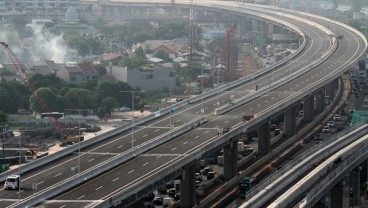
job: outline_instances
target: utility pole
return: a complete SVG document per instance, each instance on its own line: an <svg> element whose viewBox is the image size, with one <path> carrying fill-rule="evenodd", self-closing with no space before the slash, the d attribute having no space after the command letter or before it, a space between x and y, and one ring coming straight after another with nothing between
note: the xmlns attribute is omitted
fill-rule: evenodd
<svg viewBox="0 0 368 208"><path fill-rule="evenodd" d="M232 45L231 40L232 40L231 35L234 31L235 32L237 24L234 24L231 28L226 31L226 66L225 81L227 82L231 82L233 77L232 74L231 65L231 58L232 58L230 54L231 54L232 50L231 43Z"/></svg>

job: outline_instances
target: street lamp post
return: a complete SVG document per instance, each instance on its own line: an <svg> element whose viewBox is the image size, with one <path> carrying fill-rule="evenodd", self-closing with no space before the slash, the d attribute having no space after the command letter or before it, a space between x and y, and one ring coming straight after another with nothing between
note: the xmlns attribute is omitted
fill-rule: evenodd
<svg viewBox="0 0 368 208"><path fill-rule="evenodd" d="M135 92L139 92L137 91L119 91L122 93L132 93L132 116L131 125L131 129L132 133L131 134L131 138L132 148L134 148L134 128L133 124L134 116L134 98L135 98L134 96Z"/></svg>

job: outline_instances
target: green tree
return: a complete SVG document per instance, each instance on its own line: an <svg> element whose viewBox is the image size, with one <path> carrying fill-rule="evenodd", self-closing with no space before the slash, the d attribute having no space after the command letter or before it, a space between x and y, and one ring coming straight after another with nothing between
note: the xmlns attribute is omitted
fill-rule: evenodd
<svg viewBox="0 0 368 208"><path fill-rule="evenodd" d="M159 27L154 30L154 38L157 39L164 39L162 40L174 39L174 38L186 36L188 34L186 28L185 28L187 23L183 22L170 22L159 26Z"/></svg>
<svg viewBox="0 0 368 208"><path fill-rule="evenodd" d="M64 108L89 108L91 109L96 107L95 103L95 96L93 92L89 90L81 88L72 88L64 97L64 104L65 102Z"/></svg>
<svg viewBox="0 0 368 208"><path fill-rule="evenodd" d="M55 75L57 74L51 74L43 75L38 73L36 74L35 74L30 78L29 83L31 83L32 87L36 89L42 87L47 87L54 90L56 92L63 87L67 85L67 83Z"/></svg>
<svg viewBox="0 0 368 208"><path fill-rule="evenodd" d="M170 59L169 56L170 55L166 52L162 50L159 50L155 52L154 56L156 57L164 60L167 61Z"/></svg>
<svg viewBox="0 0 368 208"><path fill-rule="evenodd" d="M94 66L97 71L99 76L103 76L103 75L107 74L107 70L106 67L100 64L98 65L96 65Z"/></svg>
<svg viewBox="0 0 368 208"><path fill-rule="evenodd" d="M132 37L133 39L133 43L140 43L150 39L152 39L151 35L146 33L147 32L136 32L138 33L133 33Z"/></svg>
<svg viewBox="0 0 368 208"><path fill-rule="evenodd" d="M111 97L117 99L119 98L119 86L117 82L105 81L104 79L103 81L99 81L97 85L96 90L97 104L98 102L101 106L102 99L103 100L108 97Z"/></svg>
<svg viewBox="0 0 368 208"><path fill-rule="evenodd" d="M108 97L104 98L101 102L101 108L103 109L103 113L106 114L111 114L111 113L113 109L118 107L118 103L116 99L112 97Z"/></svg>
<svg viewBox="0 0 368 208"><path fill-rule="evenodd" d="M30 104L32 112L41 113L49 111L63 111L63 102L61 97L56 95L50 88L44 87L40 87L30 98Z"/></svg>
<svg viewBox="0 0 368 208"><path fill-rule="evenodd" d="M140 47L136 49L138 50L135 51L135 55L138 57L145 58L143 49L144 48Z"/></svg>

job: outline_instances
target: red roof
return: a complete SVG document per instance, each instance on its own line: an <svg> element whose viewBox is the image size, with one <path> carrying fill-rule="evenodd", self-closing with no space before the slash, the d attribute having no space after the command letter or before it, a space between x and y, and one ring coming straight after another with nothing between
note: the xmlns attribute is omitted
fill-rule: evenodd
<svg viewBox="0 0 368 208"><path fill-rule="evenodd" d="M103 60L108 61L112 60L119 59L122 57L120 54L114 53L106 53L102 55Z"/></svg>
<svg viewBox="0 0 368 208"><path fill-rule="evenodd" d="M77 64L80 69L84 72L89 73L97 73L96 70L92 64L88 63L80 63L78 64Z"/></svg>
<svg viewBox="0 0 368 208"><path fill-rule="evenodd" d="M70 67L66 66L65 68L68 72L73 74L77 74L82 72L80 68L77 66L68 66Z"/></svg>

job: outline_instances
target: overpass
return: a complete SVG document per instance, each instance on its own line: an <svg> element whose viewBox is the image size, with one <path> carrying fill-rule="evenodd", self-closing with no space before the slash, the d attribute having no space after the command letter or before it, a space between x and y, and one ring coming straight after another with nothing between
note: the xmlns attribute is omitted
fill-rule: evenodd
<svg viewBox="0 0 368 208"><path fill-rule="evenodd" d="M170 130L167 117L161 117L157 114L153 116L152 121L146 120L143 127L136 126L139 130L134 133L135 140L130 141L131 134L123 137L117 136L108 142L92 144L84 147L81 159L71 153L53 163L46 163L45 171L28 172L21 176L27 179L22 181L26 188L36 182L41 190L34 194L26 189L22 193L25 198L9 207L22 206L37 203L51 197L67 185L82 183L86 179L94 178L100 169L113 169L57 198L62 203L67 203L69 207L78 206L109 206L121 204L127 205L141 198L167 181L180 175L185 175L182 180L189 180L188 187L182 187L183 192L182 196L189 204L182 206L189 207L193 205L193 196L184 192L194 188L193 179L193 164L199 159L223 147L230 157L226 158L225 177L230 179L236 175L236 166L232 161L236 161L233 154L238 135L251 128L259 128L261 132L268 132L268 119L285 112L285 119L288 125L285 132L287 136L295 135L295 106L300 100L304 100L306 115L312 115L309 102L313 101L314 96L317 92L316 103L324 102L321 87L333 81L359 59L366 49L366 41L360 33L348 27L314 16L310 16L306 19L282 12L269 9L247 6L247 8L228 2L223 6L221 1L201 4L197 1L197 7L215 9L220 12L224 10L237 15L244 14L257 15L278 22L289 22L286 26L299 28L307 37L305 47L299 50L304 52L289 61L284 60L283 65L264 76L254 77L254 81L244 80L230 84L221 89L221 95L216 97L220 90L216 90L200 103L201 96L186 104L180 103L182 110L173 116L181 123L191 122L195 117L201 126L185 134L173 133L174 140L158 146L151 146L149 152L130 152L146 147L147 137L152 138ZM231 94L236 94L239 107L229 111L233 105L217 108L217 99L224 106ZM260 136L261 146L259 150L262 155L270 151L269 135L265 134ZM78 159L91 162L81 164L79 174L71 172L71 167L75 167ZM1 198L12 199L6 202L12 204L18 195L1 192ZM240 117L244 114L257 114L256 118L245 124ZM217 135L217 129L231 125L232 130L224 135ZM120 162L126 155L134 155L129 162ZM337 40L331 33L341 34L345 37L341 40ZM209 116L208 113L215 111L215 107L220 110L217 116ZM255 84L263 87L258 91L253 93ZM330 25L334 25L331 32L326 27ZM276 79L281 81L275 84L269 84ZM204 111L204 115L198 119L197 115ZM203 125L203 117L209 122ZM115 162L115 166L103 167ZM137 146L131 148L132 142ZM198 122L192 122L196 127ZM245 95L252 96L251 100ZM184 129L189 125L183 124ZM59 175L65 178L58 179ZM150 145L158 142L152 141ZM43 183L39 182L42 177Z"/></svg>

